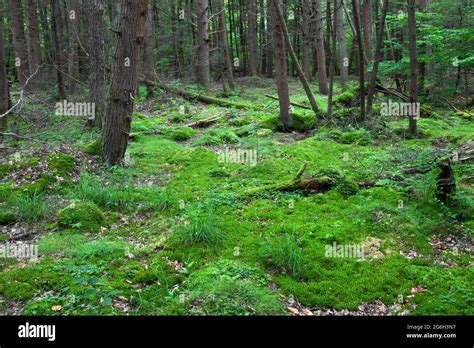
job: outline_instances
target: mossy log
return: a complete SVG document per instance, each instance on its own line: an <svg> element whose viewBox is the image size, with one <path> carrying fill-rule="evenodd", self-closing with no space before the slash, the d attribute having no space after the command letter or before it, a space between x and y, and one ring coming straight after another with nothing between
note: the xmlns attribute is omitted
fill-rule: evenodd
<svg viewBox="0 0 474 348"><path fill-rule="evenodd" d="M262 109L260 107L239 103L233 102L223 99L215 97L192 92L177 88L171 87L161 82L157 82L146 79L141 79L140 82L153 87L160 88L168 92L179 96L191 101L198 101L207 104L216 105L224 107L240 109L258 110Z"/></svg>
<svg viewBox="0 0 474 348"><path fill-rule="evenodd" d="M331 189L335 183L335 179L326 176L320 177L302 177L307 168L307 163L303 163L294 178L290 180L274 184L259 187L247 190L243 194L244 197L249 197L257 195L261 193L267 192L278 191L302 191L306 193L323 192L327 191Z"/></svg>

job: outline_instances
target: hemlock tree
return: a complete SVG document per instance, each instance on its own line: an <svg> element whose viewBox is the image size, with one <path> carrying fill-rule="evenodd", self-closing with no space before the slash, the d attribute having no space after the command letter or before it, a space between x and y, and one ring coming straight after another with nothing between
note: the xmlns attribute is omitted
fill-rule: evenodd
<svg viewBox="0 0 474 348"><path fill-rule="evenodd" d="M414 104L417 103L418 95L417 70L418 67L417 62L416 35L415 0L407 0L408 8L408 22L409 40L408 44L410 60L410 80L409 84L410 96L410 103L412 103L412 110ZM417 135L417 121L416 116L412 113L409 117L409 130L412 135Z"/></svg>
<svg viewBox="0 0 474 348"><path fill-rule="evenodd" d="M106 163L111 166L122 164L128 144L130 133L134 102L134 97L137 87L137 72L139 60L139 47L144 38L144 27L146 22L148 9L148 0L122 0L121 7L121 16L119 24L118 33L119 38L114 56L112 70L112 77L108 97L108 103L104 121L103 138L103 150Z"/></svg>

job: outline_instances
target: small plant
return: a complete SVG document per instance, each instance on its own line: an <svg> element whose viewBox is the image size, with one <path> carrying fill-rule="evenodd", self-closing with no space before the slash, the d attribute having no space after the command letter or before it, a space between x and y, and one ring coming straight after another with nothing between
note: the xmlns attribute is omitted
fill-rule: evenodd
<svg viewBox="0 0 474 348"><path fill-rule="evenodd" d="M99 225L105 221L101 211L94 203L90 202L73 201L70 205L58 211L58 225L63 228L84 230L90 232L96 230L101 226Z"/></svg>
<svg viewBox="0 0 474 348"><path fill-rule="evenodd" d="M203 217L204 216L195 216L190 219L185 221L183 225L180 226L176 232L176 235L180 243L186 245L194 245L203 244L207 246L213 245L218 243L221 239L220 229L217 226L211 213L209 213Z"/></svg>
<svg viewBox="0 0 474 348"><path fill-rule="evenodd" d="M263 247L263 256L267 259L268 263L279 269L281 269L286 273L290 274L292 277L299 278L303 269L304 262L304 258L298 242L294 236L287 234L282 238L275 238Z"/></svg>
<svg viewBox="0 0 474 348"><path fill-rule="evenodd" d="M51 214L51 208L49 204L45 199L44 195L34 195L30 196L17 194L19 195L15 195L9 200L8 205L12 206L18 213L18 219L25 221L32 221L41 220L47 217Z"/></svg>

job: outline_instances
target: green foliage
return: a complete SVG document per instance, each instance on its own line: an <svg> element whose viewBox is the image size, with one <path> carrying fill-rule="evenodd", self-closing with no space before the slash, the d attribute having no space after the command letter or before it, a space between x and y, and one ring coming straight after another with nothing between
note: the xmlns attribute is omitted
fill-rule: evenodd
<svg viewBox="0 0 474 348"><path fill-rule="evenodd" d="M263 250L262 254L267 260L269 264L286 273L296 278L300 276L303 270L304 264L304 259L302 251L297 239L292 235L286 233L284 237L275 237L263 246Z"/></svg>
<svg viewBox="0 0 474 348"><path fill-rule="evenodd" d="M12 212L0 211L0 225L8 225L17 221L15 214L11 213Z"/></svg>
<svg viewBox="0 0 474 348"><path fill-rule="evenodd" d="M165 135L175 141L186 141L190 139L195 135L199 133L199 132L189 127L174 127L172 128L168 128L165 133Z"/></svg>
<svg viewBox="0 0 474 348"><path fill-rule="evenodd" d="M75 162L74 157L64 154L58 153L60 154L53 154L48 156L47 159L49 169L53 170L57 175L65 175L74 171L75 167Z"/></svg>
<svg viewBox="0 0 474 348"><path fill-rule="evenodd" d="M103 158L103 145L102 138L97 138L97 139L85 146L84 147L84 151L89 154L95 156Z"/></svg>
<svg viewBox="0 0 474 348"><path fill-rule="evenodd" d="M215 129L213 128L206 131L203 136L196 141L196 145L214 145L231 144L235 144L240 142L239 138L233 131L226 129Z"/></svg>
<svg viewBox="0 0 474 348"><path fill-rule="evenodd" d="M179 242L184 245L201 245L210 246L219 243L222 239L222 232L219 227L215 222L214 213L210 212L203 214L195 213L189 217L189 220L185 220L178 228L175 232L175 236Z"/></svg>
<svg viewBox="0 0 474 348"><path fill-rule="evenodd" d="M100 226L104 221L103 215L99 208L92 202L73 201L70 205L58 211L57 217L58 225L59 226L66 229L76 229L89 232L96 232Z"/></svg>
<svg viewBox="0 0 474 348"><path fill-rule="evenodd" d="M256 268L250 267L240 263L227 260L221 260L192 274L187 284L189 291L185 293L186 302L193 304L200 304L192 309L192 314L203 315L277 315L285 313L279 301L278 296L265 287L266 283L266 278L264 274Z"/></svg>
<svg viewBox="0 0 474 348"><path fill-rule="evenodd" d="M51 202L47 200L45 195L32 195L16 194L11 197L7 203L11 207L17 211L18 215L18 219L23 221L32 222L42 220L50 216L52 212L51 206Z"/></svg>

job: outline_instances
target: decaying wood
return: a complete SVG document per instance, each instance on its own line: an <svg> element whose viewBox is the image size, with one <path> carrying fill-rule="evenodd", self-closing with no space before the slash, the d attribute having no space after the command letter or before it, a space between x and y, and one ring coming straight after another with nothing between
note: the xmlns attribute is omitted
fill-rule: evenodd
<svg viewBox="0 0 474 348"><path fill-rule="evenodd" d="M208 127L222 118L223 118L223 115L219 115L221 116L214 116L206 119L200 120L187 124L186 125L187 127L196 128L203 128Z"/></svg>

